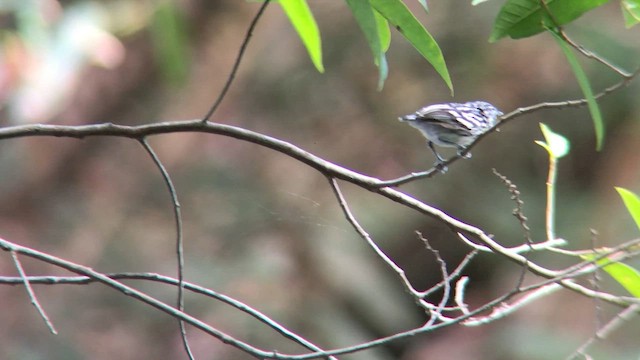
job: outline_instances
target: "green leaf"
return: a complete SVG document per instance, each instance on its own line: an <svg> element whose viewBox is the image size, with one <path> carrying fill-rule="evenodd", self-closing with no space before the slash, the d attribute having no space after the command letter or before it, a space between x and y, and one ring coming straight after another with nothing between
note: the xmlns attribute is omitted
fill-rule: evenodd
<svg viewBox="0 0 640 360"><path fill-rule="evenodd" d="M626 264L618 262L607 265L602 269L604 270L621 285L631 294L636 298L640 298L640 273L634 268Z"/></svg>
<svg viewBox="0 0 640 360"><path fill-rule="evenodd" d="M640 272L634 268L624 263L614 261L608 258L604 258L596 261L596 263L622 286L633 296L640 299ZM581 255L581 258L588 260L593 260L597 258L599 254L591 254Z"/></svg>
<svg viewBox="0 0 640 360"><path fill-rule="evenodd" d="M171 83L176 84L183 83L187 77L189 64L187 42L188 44L186 25L183 15L178 7L172 1L162 1L158 5L153 15L151 33L154 48L163 77Z"/></svg>
<svg viewBox="0 0 640 360"><path fill-rule="evenodd" d="M569 142L565 137L554 132L544 123L540 123L540 127L543 134L546 142L536 141L536 143L546 149L552 157L556 158L560 158L566 155L569 151L570 146Z"/></svg>
<svg viewBox="0 0 640 360"><path fill-rule="evenodd" d="M540 0L508 0L502 7L495 21L493 30L490 36L489 42L494 42L506 36L508 36L514 39L532 36L545 30L545 22L548 17L547 11L541 5ZM545 0L548 7L558 25L564 25L576 19L588 11L593 9L609 1L610 0Z"/></svg>
<svg viewBox="0 0 640 360"><path fill-rule="evenodd" d="M570 46L565 42L563 38L554 31L550 31L556 41L564 53L571 67L586 100L594 124L596 139L596 148L599 152L602 148L604 137L604 125L600 109L596 101L588 79L586 74L580 65Z"/></svg>
<svg viewBox="0 0 640 360"><path fill-rule="evenodd" d="M632 192L626 189L619 187L614 187L618 192L622 198L625 205L628 211L631 215L640 230L640 198Z"/></svg>
<svg viewBox="0 0 640 360"><path fill-rule="evenodd" d="M369 0L372 6L398 30L420 53L434 68L445 82L453 95L453 85L441 50L434 38L431 35L413 15L403 2L399 0Z"/></svg>
<svg viewBox="0 0 640 360"><path fill-rule="evenodd" d="M485 2L490 1L488 0L472 0L471 5L474 6L478 5Z"/></svg>
<svg viewBox="0 0 640 360"><path fill-rule="evenodd" d="M621 5L623 16L625 21L625 25L628 29L640 22L640 0L622 0Z"/></svg>
<svg viewBox="0 0 640 360"><path fill-rule="evenodd" d="M381 90L388 75L388 67L385 55L385 52L388 48L390 40L390 34L387 21L373 9L368 1L358 0L346 0L347 4L350 8L356 20L364 34L368 42L370 48L373 54L374 62L379 70L378 90Z"/></svg>
<svg viewBox="0 0 640 360"><path fill-rule="evenodd" d="M321 39L319 30L316 22L306 0L279 0L279 2L293 26L297 32L307 50L310 57L315 67L320 73L324 72L322 57Z"/></svg>
<svg viewBox="0 0 640 360"><path fill-rule="evenodd" d="M385 53L389 49L391 40L391 35L388 21L378 12L374 10L374 14L376 22L378 29L378 35L380 39L380 42L382 46L382 49Z"/></svg>

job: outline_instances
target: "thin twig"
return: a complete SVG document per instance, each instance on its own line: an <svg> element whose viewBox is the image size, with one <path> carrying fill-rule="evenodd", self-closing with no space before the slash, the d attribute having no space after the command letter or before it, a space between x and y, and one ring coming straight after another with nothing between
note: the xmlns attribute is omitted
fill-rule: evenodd
<svg viewBox="0 0 640 360"><path fill-rule="evenodd" d="M299 344L312 351L323 351L322 349L288 329L258 310L236 299L204 287L185 281L183 284L186 290L215 299L235 308L253 317L259 321L270 327L285 337ZM30 276L26 278L33 284L37 284L56 285L60 284L83 285L94 283L99 281L97 279L86 276ZM155 273L105 273L104 275L114 280L140 280L157 282L170 285L178 286L179 282L177 279ZM24 280L19 277L8 277L0 276L0 284L15 285L21 284Z"/></svg>
<svg viewBox="0 0 640 360"><path fill-rule="evenodd" d="M632 317L640 315L640 304L635 304L628 307L620 312L601 328L597 332L570 355L566 359L571 360L576 358L581 355L585 357L587 348L599 340L602 340L608 337L610 333L617 329L626 322L630 321Z"/></svg>
<svg viewBox="0 0 640 360"><path fill-rule="evenodd" d="M16 251L10 251L10 253L21 280L24 285L31 303L37 310L41 318L42 318L50 332L55 335L58 334L52 322L51 322L43 308L41 306L31 286L28 278L26 275L17 255Z"/></svg>
<svg viewBox="0 0 640 360"><path fill-rule="evenodd" d="M525 107L519 108L503 116L498 126L511 121L525 114L532 113L544 109L558 109L573 108L585 106L589 103L585 98L579 99L555 102L545 102ZM640 74L640 68L638 68L627 78L625 78L595 95L594 98L598 100L626 86Z"/></svg>
<svg viewBox="0 0 640 360"><path fill-rule="evenodd" d="M549 7L545 0L540 0L541 6L554 24L556 32L564 41L574 48L579 52L586 57L594 60L602 64L611 70L615 72L620 76L627 79L631 77L631 74L625 71L614 65L607 60L603 58L579 44L570 39L565 32L557 19L553 13L551 12Z"/></svg>
<svg viewBox="0 0 640 360"><path fill-rule="evenodd" d="M573 271L574 267L578 269L596 262L607 255L600 255L593 260L584 262L563 271L556 271L545 268L533 262L527 260L526 258L508 251L489 237L482 236L483 243L494 253L499 253L504 255L510 260L522 265L526 262L529 270L535 274L547 278L546 282L556 282L566 288L588 297L596 297L610 303L620 306L628 306L629 301L621 297L594 291L584 286L578 284L565 276L568 270ZM472 247L481 251L481 245L476 245L459 232L458 234L461 238ZM635 240L630 243L637 243L638 240ZM588 271L583 271L583 273L588 273ZM575 275L581 274L576 272Z"/></svg>
<svg viewBox="0 0 640 360"><path fill-rule="evenodd" d="M272 351L268 351L262 350L212 327L204 322L146 294L132 287L110 278L104 274L96 271L92 268L81 265L26 247L10 242L0 238L0 249L10 252L15 252L47 263L67 270L80 275L88 276L105 285L114 289L122 294L143 302L175 318L183 320L188 323L225 343L245 352L257 358L274 358Z"/></svg>
<svg viewBox="0 0 640 360"><path fill-rule="evenodd" d="M389 256L384 253L371 237L359 223L352 213L344 196L335 178L329 176L328 180L340 206L346 219L358 234L362 238L366 241L370 248L372 248L376 255L386 263L400 278L405 288L414 298L418 302L420 301L421 295L411 284L402 268L397 265Z"/></svg>
<svg viewBox="0 0 640 360"><path fill-rule="evenodd" d="M619 67L614 65L606 59L598 55L592 51L585 48L581 45L577 43L567 36L566 32L560 27L558 27L558 33L561 37L564 40L587 58L590 58L604 65L608 68L615 72L620 76L624 78L630 78L633 74L624 70Z"/></svg>
<svg viewBox="0 0 640 360"><path fill-rule="evenodd" d="M363 342L355 345L319 353L293 357L285 357L282 359L291 360L303 360L316 358L320 355L332 354L333 355L354 353L359 351L387 344L393 341L415 336L421 334L430 333L446 327L458 324L465 324L464 321L489 310L496 308L519 293L515 291L513 291L497 298L470 312L452 320L438 323L429 327L421 327L401 332L371 341L367 342ZM538 295L542 296L543 294Z"/></svg>
<svg viewBox="0 0 640 360"><path fill-rule="evenodd" d="M447 283L449 283L459 277L462 272L474 257L478 254L478 250L475 249L466 255L456 268L447 278L442 280L437 284L433 286L429 289L421 293L423 298L428 296L437 291L441 288Z"/></svg>
<svg viewBox="0 0 640 360"><path fill-rule="evenodd" d="M496 320L506 317L524 306L532 302L557 291L563 288L557 284L550 284L529 293L518 300L510 304L503 303L502 306L495 307L491 314L483 317L476 317L465 320L462 324L466 326L476 326L483 325Z"/></svg>
<svg viewBox="0 0 640 360"><path fill-rule="evenodd" d="M181 213L181 209L176 190L168 172L155 152L144 136L139 141L152 159L154 163L161 173L163 180L167 186L172 203L174 215L176 231L176 248L178 280L179 284L178 289L177 306L180 311L184 311L184 246L182 218ZM178 320L183 345L189 359L193 360L194 357L188 342L185 324L183 320Z"/></svg>
<svg viewBox="0 0 640 360"><path fill-rule="evenodd" d="M466 276L462 276L456 283L455 294L454 299L461 312L465 315L469 315L469 310L464 300L465 296L466 288L467 283L468 285L469 278Z"/></svg>
<svg viewBox="0 0 640 360"><path fill-rule="evenodd" d="M52 136L76 138L83 138L89 136L111 136L138 139L147 136L170 133L185 132L194 132L218 134L254 143L271 149L293 158L315 169L326 176L344 180L380 195L392 201L431 217L436 220L445 224L455 232L471 235L492 251L510 261L522 265L526 258L493 240L492 236L477 227L454 218L438 208L429 205L409 195L389 187L378 187L384 182L379 179L361 174L323 159L285 141L237 127L216 123L207 122L203 124L200 120L188 120L186 121L174 121L134 126L117 125L108 123L91 125L74 126L41 124L16 126L0 128L0 139L36 136ZM534 274L548 278L556 276L556 272L531 262L528 267ZM584 286L567 281L560 282L567 288L582 294L590 293ZM615 298L606 298L606 301L619 304Z"/></svg>
<svg viewBox="0 0 640 360"><path fill-rule="evenodd" d="M590 260L586 260L566 268L557 272L557 276L545 279L544 281L519 289L523 292L532 290L548 284L561 282L563 280L571 281L577 279L578 277L590 274L609 264L609 262L600 262L604 259L619 262L634 257L640 254L640 250L630 250L637 248L640 243L640 239L635 239L598 253L595 257ZM600 291L583 288L582 294L591 298L596 298L605 300L610 296L593 296L596 294L604 295ZM639 303L640 300L636 299L631 300L622 296L618 296L615 302L621 306L627 306L633 303Z"/></svg>
<svg viewBox="0 0 640 360"><path fill-rule="evenodd" d="M212 106L203 118L201 122L208 122L214 114L228 92L238 70L239 66L254 30L259 20L270 2L270 0L263 0L263 3L254 17L249 26L238 54L236 58L231 71L220 93Z"/></svg>
<svg viewBox="0 0 640 360"><path fill-rule="evenodd" d="M560 110L562 109L586 106L588 103L586 99L580 99L555 102L544 102L525 107L518 108L502 116L496 125L477 137L472 144L466 147L465 153L470 151L485 137L495 132L502 126L524 115L545 109L555 109ZM434 167L426 171L420 172L416 172L394 179L383 181L375 186L384 187L396 187L416 180L433 177L439 173L439 170ZM640 74L640 67L632 73L617 83L605 89L593 97L597 100L611 93L626 86ZM456 155L443 161L443 165L447 166L461 159L462 155Z"/></svg>
<svg viewBox="0 0 640 360"><path fill-rule="evenodd" d="M178 316L194 326L254 356L272 359L299 360L322 358L329 356L352 353L382 345L397 340L439 330L439 329L456 324L491 309L515 296L517 293L513 292L503 295L470 312L450 321L437 324L430 327L421 327L401 332L368 342L363 342L355 345L333 350L315 350L317 352L300 355L286 355L260 350L227 335L190 316L154 299L139 291L114 280L103 274L97 272L90 268L75 264L59 258L0 239L0 249L7 251L13 251L45 262L85 276L102 283L138 300L142 301L172 316ZM58 278L52 277L32 277L33 281L46 280L51 283L59 283ZM11 283L18 283L16 278ZM177 284L177 280L173 280L173 284Z"/></svg>
<svg viewBox="0 0 640 360"><path fill-rule="evenodd" d="M595 322L595 331L597 331L601 326L603 322L601 318L603 314L601 310L600 301L597 299L593 299L595 316L594 315ZM592 286L595 291L600 291L600 276L601 272L599 267L593 271L593 275L591 279ZM594 229L590 229L591 235L590 240L591 244L591 250L593 253L597 253L596 246L598 238L598 232Z"/></svg>
<svg viewBox="0 0 640 360"><path fill-rule="evenodd" d="M527 218L524 214L523 207L524 203L520 196L520 192L515 184L505 176L500 173L494 168L492 170L495 175L507 186L508 190L511 195L511 200L515 201L516 207L512 213L516 218L519 222L525 234L524 235L526 244L532 249L532 243L531 234L530 228L527 223Z"/></svg>
<svg viewBox="0 0 640 360"><path fill-rule="evenodd" d="M0 249L11 252L12 251L53 265L81 275L89 277L114 289L123 294L145 303L172 316L183 320L195 327L219 339L225 343L235 347L257 358L272 359L300 360L321 358L354 352L386 343L395 339L399 339L434 330L446 326L452 325L452 323L437 325L427 329L422 327L377 340L358 344L354 346L330 351L322 351L301 355L286 355L271 351L262 350L212 327L198 319L174 308L130 286L126 285L90 268L32 249L10 242L0 238Z"/></svg>
<svg viewBox="0 0 640 360"><path fill-rule="evenodd" d="M547 190L546 198L545 219L545 225L547 240L555 239L555 188L557 173L557 158L550 153L549 154L549 167L547 180L546 184Z"/></svg>
<svg viewBox="0 0 640 360"><path fill-rule="evenodd" d="M95 136L130 138L138 141L142 138L156 135L188 132L193 133L205 133L221 135L256 144L279 152L295 159L323 173L369 188L373 188L381 182L379 179L361 174L330 162L306 151L288 142L266 135L239 127L224 124L208 122L204 124L198 119L193 120L171 121L132 126L107 123L74 126L72 125L59 125L43 124L21 125L0 128L0 139L4 139L41 136L63 137L80 139Z"/></svg>
<svg viewBox="0 0 640 360"><path fill-rule="evenodd" d="M530 251L534 250L529 227L527 223L527 218L523 212L523 205L524 203L520 197L520 193L515 184L505 176L500 173L494 168L492 170L495 175L502 180L502 181L507 187L511 195L511 199L516 203L516 207L512 213L518 220L525 233L524 237L527 246L529 247ZM529 261L526 257L527 261L522 265L521 270L516 286L517 290L521 288L524 282L527 273Z"/></svg>
<svg viewBox="0 0 640 360"><path fill-rule="evenodd" d="M446 281L449 277L446 263L440 255L439 251L432 247L427 239L423 236L421 232L415 231L420 240L422 240L427 250L429 250L434 256L439 264L442 278L444 283L443 288L443 294L439 303L435 310L436 311L431 311L431 316L429 320L424 326L430 326L435 323L435 322L442 313L443 310L449 300L450 296L451 289L451 285L450 281Z"/></svg>

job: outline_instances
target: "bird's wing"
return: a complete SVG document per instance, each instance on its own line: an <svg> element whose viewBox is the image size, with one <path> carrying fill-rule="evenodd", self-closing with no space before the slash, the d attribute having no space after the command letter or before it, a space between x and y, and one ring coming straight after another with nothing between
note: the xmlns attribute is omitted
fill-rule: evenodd
<svg viewBox="0 0 640 360"><path fill-rule="evenodd" d="M437 104L424 107L416 112L416 120L420 120L426 122L433 123L445 128L452 130L461 135L471 135L472 124L464 118L461 113L447 104Z"/></svg>

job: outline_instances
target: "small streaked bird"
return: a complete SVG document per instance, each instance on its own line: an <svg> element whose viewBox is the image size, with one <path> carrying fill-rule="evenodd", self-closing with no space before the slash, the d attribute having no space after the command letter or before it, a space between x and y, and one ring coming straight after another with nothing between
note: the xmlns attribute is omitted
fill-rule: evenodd
<svg viewBox="0 0 640 360"><path fill-rule="evenodd" d="M421 132L428 139L428 145L433 152L437 159L436 166L442 171L447 171L443 163L445 161L435 149L434 144L445 147L456 147L459 155L480 135L495 125L499 116L504 114L491 104L484 101L473 101L464 103L447 103L430 105L422 108L413 114L400 117L399 120L407 123ZM471 157L471 153L467 153L466 158Z"/></svg>

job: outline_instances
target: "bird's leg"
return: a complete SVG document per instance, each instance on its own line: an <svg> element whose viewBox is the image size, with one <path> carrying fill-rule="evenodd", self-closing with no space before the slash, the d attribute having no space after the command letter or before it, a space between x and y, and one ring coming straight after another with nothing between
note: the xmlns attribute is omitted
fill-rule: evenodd
<svg viewBox="0 0 640 360"><path fill-rule="evenodd" d="M463 155L463 153L466 149L466 147L460 146L458 148L457 154L463 158L466 159L470 159L472 156L473 155L469 152Z"/></svg>
<svg viewBox="0 0 640 360"><path fill-rule="evenodd" d="M437 160L435 166L441 173L445 173L448 169L446 165L444 164L445 160L445 159L441 157L439 153L436 150L433 144L433 142L429 141L428 140L428 145L434 154Z"/></svg>

